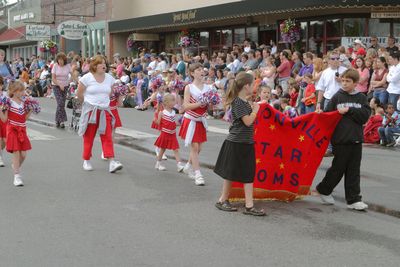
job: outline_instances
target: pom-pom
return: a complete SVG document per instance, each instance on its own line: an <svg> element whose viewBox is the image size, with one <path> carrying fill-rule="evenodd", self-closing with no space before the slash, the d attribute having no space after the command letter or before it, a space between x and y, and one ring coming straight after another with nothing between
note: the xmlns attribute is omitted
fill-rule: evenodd
<svg viewBox="0 0 400 267"><path fill-rule="evenodd" d="M6 110L10 107L11 103L11 102L9 97L4 95L5 96L1 96L0 94L0 106L2 106L2 109Z"/></svg>
<svg viewBox="0 0 400 267"><path fill-rule="evenodd" d="M163 101L163 95L161 94L157 94L156 99L158 103L162 103Z"/></svg>
<svg viewBox="0 0 400 267"><path fill-rule="evenodd" d="M39 101L31 97L26 97L24 101L24 105L25 111L26 113L30 112L34 112L32 113L36 114L40 113L41 109L39 102Z"/></svg>
<svg viewBox="0 0 400 267"><path fill-rule="evenodd" d="M151 86L153 90L156 90L163 85L165 85L165 81L159 76L155 76L157 77L152 78L150 82L151 82Z"/></svg>
<svg viewBox="0 0 400 267"><path fill-rule="evenodd" d="M174 91L180 92L184 90L185 86L185 85L184 81L180 80L178 80L178 79L173 82L173 88L176 90Z"/></svg>
<svg viewBox="0 0 400 267"><path fill-rule="evenodd" d="M221 103L221 99L216 90L209 90L200 95L199 100L202 104L206 105L210 104L212 105L216 105L220 103Z"/></svg>
<svg viewBox="0 0 400 267"><path fill-rule="evenodd" d="M129 89L127 85L125 84L119 83L115 83L112 88L112 94L111 98L118 98L118 97L127 95L129 93Z"/></svg>

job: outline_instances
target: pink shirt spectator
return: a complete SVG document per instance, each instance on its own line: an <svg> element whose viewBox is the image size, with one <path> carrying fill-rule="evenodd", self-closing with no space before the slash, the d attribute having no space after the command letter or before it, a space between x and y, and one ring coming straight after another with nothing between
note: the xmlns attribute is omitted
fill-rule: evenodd
<svg viewBox="0 0 400 267"><path fill-rule="evenodd" d="M277 69L277 70L279 73L279 78L286 78L290 77L291 71L291 65L289 61L286 60L281 63L281 64Z"/></svg>
<svg viewBox="0 0 400 267"><path fill-rule="evenodd" d="M117 64L116 73L118 78L120 78L122 76L124 68L124 64L119 64L118 66Z"/></svg>
<svg viewBox="0 0 400 267"><path fill-rule="evenodd" d="M360 81L357 85L356 88L359 92L366 93L368 90L368 85L369 75L370 77L369 69L365 68L361 71L360 67L358 70L360 77Z"/></svg>
<svg viewBox="0 0 400 267"><path fill-rule="evenodd" d="M70 79L71 66L69 64L62 66L61 66L56 63L53 67L51 73L56 75L56 79L61 87L64 87L69 85Z"/></svg>

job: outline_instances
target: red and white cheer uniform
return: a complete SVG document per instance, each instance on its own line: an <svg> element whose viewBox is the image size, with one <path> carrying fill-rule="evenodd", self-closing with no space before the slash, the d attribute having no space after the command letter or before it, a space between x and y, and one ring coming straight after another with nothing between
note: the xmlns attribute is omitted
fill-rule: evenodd
<svg viewBox="0 0 400 267"><path fill-rule="evenodd" d="M27 135L26 124L26 114L24 108L24 103L22 102L19 104L11 99L11 104L8 110L7 131L7 135L6 150L11 153L15 151L26 151L31 149L31 144L29 139Z"/></svg>
<svg viewBox="0 0 400 267"><path fill-rule="evenodd" d="M166 111L168 110L163 110L162 113L162 117L160 123L160 128L161 132L154 145L157 147L167 149L174 150L179 149L179 146L176 135L176 115L174 109L170 112Z"/></svg>
<svg viewBox="0 0 400 267"><path fill-rule="evenodd" d="M110 99L110 108L111 112L113 115L115 119L115 122L114 129L120 127L122 127L122 123L119 115L118 108L118 98L114 96L113 95Z"/></svg>
<svg viewBox="0 0 400 267"><path fill-rule="evenodd" d="M185 147L192 143L202 143L207 141L207 137L206 133L207 129L207 122L206 118L207 112L207 104L206 106L197 108L192 110L188 110L185 112L183 121L180 129L179 136L185 140ZM198 103L200 95L212 89L209 85L204 84L202 91L193 84L189 84L190 94L190 99L189 103Z"/></svg>

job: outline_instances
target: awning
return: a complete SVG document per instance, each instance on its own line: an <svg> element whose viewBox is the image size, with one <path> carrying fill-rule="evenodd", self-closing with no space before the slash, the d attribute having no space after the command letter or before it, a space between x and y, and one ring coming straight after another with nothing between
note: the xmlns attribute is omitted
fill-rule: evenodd
<svg viewBox="0 0 400 267"><path fill-rule="evenodd" d="M108 22L110 33L133 31L149 29L182 26L229 19L234 19L243 17L272 14L275 13L296 12L310 10L318 10L328 8L370 7L385 6L398 6L399 4L392 0L304 0L300 1L286 0L271 1L263 0L247 0L230 3L217 5L194 9L155 15Z"/></svg>
<svg viewBox="0 0 400 267"><path fill-rule="evenodd" d="M143 33L134 33L133 36L133 40L136 41L159 41L159 34Z"/></svg>
<svg viewBox="0 0 400 267"><path fill-rule="evenodd" d="M26 27L24 26L20 26L22 27L14 28L10 28L0 34L0 45L5 45L21 43L26 42L25 37L25 32Z"/></svg>

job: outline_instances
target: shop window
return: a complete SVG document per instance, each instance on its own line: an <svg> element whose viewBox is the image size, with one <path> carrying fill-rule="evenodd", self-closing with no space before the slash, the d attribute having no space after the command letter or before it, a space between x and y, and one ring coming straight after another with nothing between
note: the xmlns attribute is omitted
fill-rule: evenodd
<svg viewBox="0 0 400 267"><path fill-rule="evenodd" d="M383 22L379 19L369 19L368 26L368 35L370 36L374 35L378 37L386 37L390 35L390 23L388 22Z"/></svg>
<svg viewBox="0 0 400 267"><path fill-rule="evenodd" d="M393 25L393 35L397 37L400 37L400 21L398 22L394 22Z"/></svg>
<svg viewBox="0 0 400 267"><path fill-rule="evenodd" d="M364 18L346 18L343 20L344 28L344 36L358 37L365 36L365 31L366 19Z"/></svg>
<svg viewBox="0 0 400 267"><path fill-rule="evenodd" d="M234 29L234 44L242 44L245 38L245 29L243 28L236 28L238 29Z"/></svg>
<svg viewBox="0 0 400 267"><path fill-rule="evenodd" d="M327 20L326 23L326 31L327 37L339 37L343 34L341 34L341 30L342 26L341 21L340 19L334 19L330 20Z"/></svg>
<svg viewBox="0 0 400 267"><path fill-rule="evenodd" d="M200 32L200 46L208 47L209 43L209 32Z"/></svg>
<svg viewBox="0 0 400 267"><path fill-rule="evenodd" d="M221 42L221 30L214 30L212 33L212 46L220 46Z"/></svg>
<svg viewBox="0 0 400 267"><path fill-rule="evenodd" d="M309 27L308 42L309 50L314 53L318 54L322 54L324 51L323 47L324 27L324 21L310 21Z"/></svg>
<svg viewBox="0 0 400 267"><path fill-rule="evenodd" d="M221 45L224 47L232 48L232 30L222 30L221 39Z"/></svg>
<svg viewBox="0 0 400 267"><path fill-rule="evenodd" d="M252 41L256 43L258 43L258 27L250 27L246 28L246 38L248 38ZM242 41L243 43L243 40Z"/></svg>

